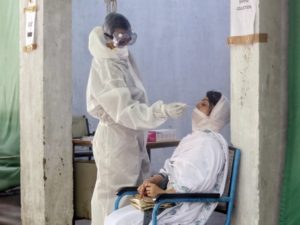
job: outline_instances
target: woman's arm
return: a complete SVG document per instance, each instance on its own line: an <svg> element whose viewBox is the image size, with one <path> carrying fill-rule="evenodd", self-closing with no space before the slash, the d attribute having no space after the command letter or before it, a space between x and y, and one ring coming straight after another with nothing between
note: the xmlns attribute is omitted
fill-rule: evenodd
<svg viewBox="0 0 300 225"><path fill-rule="evenodd" d="M141 196L145 196L154 197L158 195L158 194L171 193L176 193L175 189L172 188L168 189L164 189L160 187L162 183L164 183L166 178L164 174L157 174L145 180L142 185L139 186L138 191Z"/></svg>
<svg viewBox="0 0 300 225"><path fill-rule="evenodd" d="M156 184L150 183L148 184L147 184L146 188L146 192L147 196L151 197L155 197L160 194L175 193L176 193L175 189L172 189L174 188L164 190L159 187Z"/></svg>
<svg viewBox="0 0 300 225"><path fill-rule="evenodd" d="M154 175L151 177L145 180L144 182L148 183L152 183L157 185L161 185L159 184L163 181L164 177L162 174L157 174L155 175Z"/></svg>

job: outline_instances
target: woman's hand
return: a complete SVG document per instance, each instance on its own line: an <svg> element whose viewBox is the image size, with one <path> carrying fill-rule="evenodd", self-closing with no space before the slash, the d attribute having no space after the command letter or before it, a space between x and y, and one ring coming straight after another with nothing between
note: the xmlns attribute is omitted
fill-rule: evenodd
<svg viewBox="0 0 300 225"><path fill-rule="evenodd" d="M142 197L147 195L146 192L146 186L151 183L152 183L152 182L151 178L147 178L149 179L144 180L142 184L139 186L137 190L138 192L141 196Z"/></svg>
<svg viewBox="0 0 300 225"><path fill-rule="evenodd" d="M160 175L155 175L145 180L144 181L138 188L137 190L138 192L141 196L141 197L145 196L149 196L148 195L146 191L146 187L150 185L155 185L157 186L163 179L164 178ZM161 188L160 190L162 190Z"/></svg>
<svg viewBox="0 0 300 225"><path fill-rule="evenodd" d="M151 183L148 183L144 186L146 186L145 191L146 195L150 197L156 197L157 195L165 193L165 190L162 189L155 184Z"/></svg>
<svg viewBox="0 0 300 225"><path fill-rule="evenodd" d="M146 185L145 180L138 188L137 190L138 192L141 196L142 197L146 195Z"/></svg>

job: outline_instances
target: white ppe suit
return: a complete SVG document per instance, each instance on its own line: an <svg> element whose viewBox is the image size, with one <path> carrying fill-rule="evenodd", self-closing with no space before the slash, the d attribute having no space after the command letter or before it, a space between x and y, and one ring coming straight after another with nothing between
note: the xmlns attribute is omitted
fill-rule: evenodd
<svg viewBox="0 0 300 225"><path fill-rule="evenodd" d="M102 28L96 27L91 32L89 38L89 49L93 57L87 88L87 109L90 114L100 120L93 141L93 148L95 161L97 168L97 178L92 199L92 225L103 225L105 216L113 210L113 204L115 197L115 192L119 187L126 186L134 186L149 176L149 159L145 147L145 138L143 130L152 129L160 125L166 121L168 116L163 111L163 102L159 101L150 106L146 104L147 99L145 90L140 79L132 57L129 53L127 47L111 49L106 46Z"/></svg>

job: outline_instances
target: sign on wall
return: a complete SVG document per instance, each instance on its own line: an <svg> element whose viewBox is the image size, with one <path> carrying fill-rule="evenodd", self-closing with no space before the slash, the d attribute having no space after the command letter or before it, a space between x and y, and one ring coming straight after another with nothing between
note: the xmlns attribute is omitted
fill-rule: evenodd
<svg viewBox="0 0 300 225"><path fill-rule="evenodd" d="M267 42L267 34L258 33L258 23L259 19L258 8L259 6L257 0L231 0L231 37L228 38L228 44L248 44L258 42Z"/></svg>
<svg viewBox="0 0 300 225"><path fill-rule="evenodd" d="M25 37L25 44L24 51L27 52L33 51L33 50L37 48L37 44L35 42L35 27L36 15L37 9L36 0L29 0L28 5L24 10L26 21L25 28L26 26Z"/></svg>

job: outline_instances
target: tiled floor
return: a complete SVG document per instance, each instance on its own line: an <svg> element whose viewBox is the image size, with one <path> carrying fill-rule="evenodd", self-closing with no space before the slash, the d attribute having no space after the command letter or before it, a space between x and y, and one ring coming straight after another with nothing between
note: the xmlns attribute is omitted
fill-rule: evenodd
<svg viewBox="0 0 300 225"><path fill-rule="evenodd" d="M207 224L208 225L223 225L225 221L225 216L223 214L217 213L213 213L213 214L209 220ZM91 224L90 220L77 220L76 223L76 225L89 225Z"/></svg>
<svg viewBox="0 0 300 225"><path fill-rule="evenodd" d="M20 199L19 195L15 195L11 196L0 196L0 225L21 225L21 221L20 216L21 218L20 211ZM207 225L223 225L225 220L225 216L222 214L218 213L214 213L208 222ZM74 225L91 225L90 220L76 220Z"/></svg>
<svg viewBox="0 0 300 225"><path fill-rule="evenodd" d="M217 213L215 211L211 217L208 222L207 225L223 225L225 221L225 216L223 214ZM77 220L76 223L76 225L89 225L91 224L90 220Z"/></svg>

